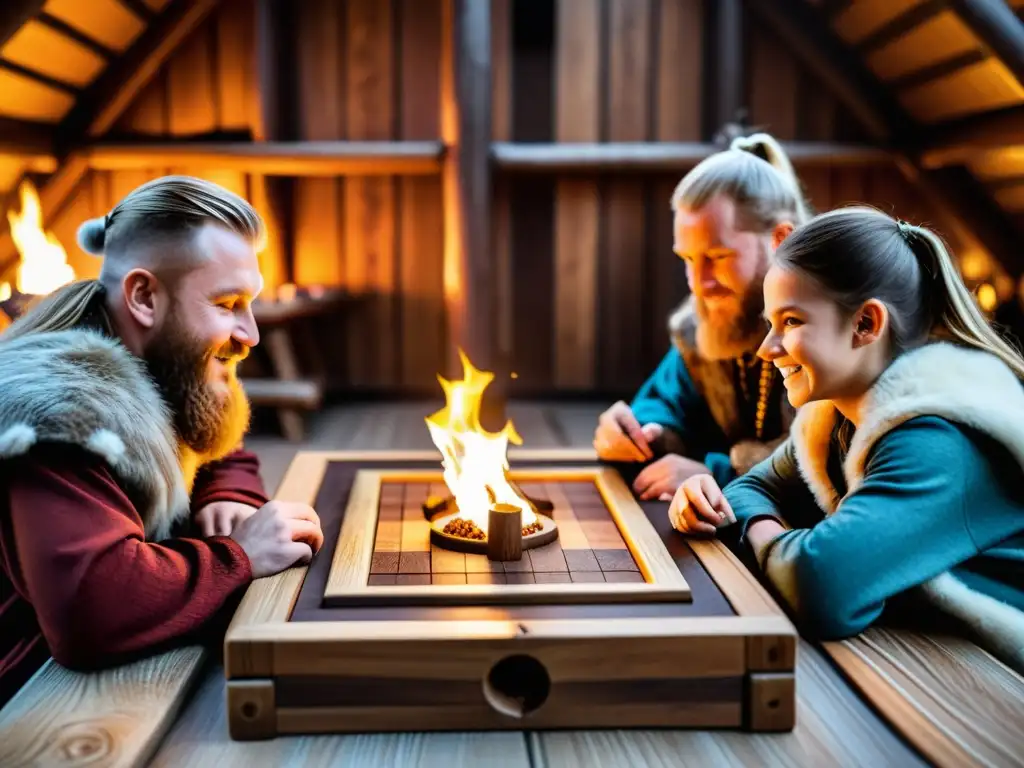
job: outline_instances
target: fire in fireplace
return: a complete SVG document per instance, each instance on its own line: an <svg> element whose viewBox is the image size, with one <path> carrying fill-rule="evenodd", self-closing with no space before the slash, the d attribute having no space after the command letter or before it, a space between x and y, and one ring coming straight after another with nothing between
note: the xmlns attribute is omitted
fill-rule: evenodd
<svg viewBox="0 0 1024 768"><path fill-rule="evenodd" d="M0 280L0 314L14 320L34 298L46 295L77 278L73 269L68 263L66 251L52 232L43 230L40 200L33 184L26 179L19 188L20 212L8 211L7 216L13 241L19 254L19 261L15 268L15 284ZM5 327L5 318L0 316L0 331Z"/></svg>
<svg viewBox="0 0 1024 768"><path fill-rule="evenodd" d="M494 373L477 370L460 348L459 352L463 367L463 380L450 381L438 375L446 400L445 407L425 419L433 442L442 455L443 477L451 496L447 498L429 498L425 503L425 511L431 520L431 539L436 545L458 551L485 553L494 560L518 560L523 550L551 542L557 537L557 526L550 516L551 505L544 500L530 498L510 479L507 452L509 442L520 445L524 442L509 419L499 433L487 432L480 423L480 409L484 392L494 378Z"/></svg>

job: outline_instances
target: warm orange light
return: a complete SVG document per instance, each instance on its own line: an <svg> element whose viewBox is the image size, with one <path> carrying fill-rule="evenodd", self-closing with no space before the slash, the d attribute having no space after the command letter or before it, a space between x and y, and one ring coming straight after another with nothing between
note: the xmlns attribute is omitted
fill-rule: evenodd
<svg viewBox="0 0 1024 768"><path fill-rule="evenodd" d="M44 232L42 225L42 216L40 200L32 183L26 180L19 188L21 205L20 214L9 210L8 217L12 238L20 255L20 262L17 269L16 282L18 291L24 294L45 295L75 279L75 273L68 263L65 249L51 232Z"/></svg>
<svg viewBox="0 0 1024 768"><path fill-rule="evenodd" d="M478 420L484 391L494 379L494 373L477 370L460 348L459 352L464 372L463 380L449 381L438 375L446 400L446 407L425 419L435 445L441 453L445 481L457 504L460 517L473 522L486 534L490 506L494 503L507 503L521 508L524 528L537 520L529 502L518 493L507 480L507 449L509 441L520 446L523 442L510 419L498 434L485 431Z"/></svg>
<svg viewBox="0 0 1024 768"><path fill-rule="evenodd" d="M5 282L0 282L0 302L6 301L11 298L12 294L11 287L9 283Z"/></svg>
<svg viewBox="0 0 1024 768"><path fill-rule="evenodd" d="M961 272L965 280L971 281L987 279L991 271L991 267L988 257L982 251L967 251L962 257L960 261Z"/></svg>
<svg viewBox="0 0 1024 768"><path fill-rule="evenodd" d="M986 283L979 286L977 293L978 302L980 306L984 311L989 312L995 309L998 303L998 297L995 288L990 284Z"/></svg>

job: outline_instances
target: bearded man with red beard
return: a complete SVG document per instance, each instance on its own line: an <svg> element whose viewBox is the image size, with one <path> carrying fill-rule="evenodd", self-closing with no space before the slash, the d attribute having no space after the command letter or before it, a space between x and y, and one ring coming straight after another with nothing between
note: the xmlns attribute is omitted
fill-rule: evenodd
<svg viewBox="0 0 1024 768"><path fill-rule="evenodd" d="M786 437L794 415L777 370L755 357L765 334L763 283L771 254L793 229L808 220L808 209L791 165L779 145L766 133L734 139L729 149L706 158L684 177L672 195L674 218L674 251L686 264L690 295L669 320L672 347L629 404L618 401L600 416L593 443L600 458L609 461L642 463L632 487L641 499L669 500L689 476L711 473L722 487L762 460Z"/></svg>
<svg viewBox="0 0 1024 768"><path fill-rule="evenodd" d="M256 254L263 238L263 223L249 203L220 186L190 177L164 177L133 190L105 217L83 223L78 236L84 250L105 257L99 279L76 282L51 293L0 336L0 707L49 657L73 669L92 669L121 663L184 643L217 642L249 582L310 560L323 541L318 516L308 505L270 501L260 481L257 457L241 448L249 422L249 406L236 374L237 365L260 340L250 305L263 287Z"/></svg>

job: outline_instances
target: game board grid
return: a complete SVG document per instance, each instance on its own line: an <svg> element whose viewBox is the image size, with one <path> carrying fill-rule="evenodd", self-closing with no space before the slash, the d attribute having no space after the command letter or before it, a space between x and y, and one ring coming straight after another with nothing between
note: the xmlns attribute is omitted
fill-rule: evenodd
<svg viewBox="0 0 1024 768"><path fill-rule="evenodd" d="M520 561L502 563L491 561L485 555L457 553L433 546L430 541L430 525L423 514L422 505L428 496L447 496L445 484L383 482L380 496L379 515L368 585L499 584L592 582L644 582L643 577L607 508L596 485L591 481L522 483L524 493L551 500L554 505L552 516L559 527L559 538L551 544L525 551Z"/></svg>

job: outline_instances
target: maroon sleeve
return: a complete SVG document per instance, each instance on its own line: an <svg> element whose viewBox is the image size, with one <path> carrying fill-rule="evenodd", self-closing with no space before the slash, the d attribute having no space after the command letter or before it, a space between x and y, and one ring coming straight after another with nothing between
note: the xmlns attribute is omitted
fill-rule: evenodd
<svg viewBox="0 0 1024 768"><path fill-rule="evenodd" d="M70 668L86 668L110 664L178 642L199 640L214 627L221 627L253 576L245 551L233 540L224 536L202 540L182 538L156 543L145 542L140 515L100 458L78 449L52 451L19 460L9 484L10 531L20 572L11 575L34 609L54 659Z"/></svg>
<svg viewBox="0 0 1024 768"><path fill-rule="evenodd" d="M254 453L239 449L218 461L205 465L197 475L193 487L191 506L193 514L209 503L225 501L237 502L259 508L269 501L259 473L259 461Z"/></svg>

